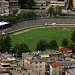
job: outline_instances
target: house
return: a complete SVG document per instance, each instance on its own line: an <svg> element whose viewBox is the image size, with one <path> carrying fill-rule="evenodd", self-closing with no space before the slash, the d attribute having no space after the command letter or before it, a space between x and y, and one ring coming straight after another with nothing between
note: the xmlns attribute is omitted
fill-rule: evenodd
<svg viewBox="0 0 75 75"><path fill-rule="evenodd" d="M68 48L64 47L59 49L62 53L72 53L72 50Z"/></svg>
<svg viewBox="0 0 75 75"><path fill-rule="evenodd" d="M62 68L63 64L61 62L55 61L56 62L51 62L50 64L49 61L46 65L46 75L61 75L62 73Z"/></svg>

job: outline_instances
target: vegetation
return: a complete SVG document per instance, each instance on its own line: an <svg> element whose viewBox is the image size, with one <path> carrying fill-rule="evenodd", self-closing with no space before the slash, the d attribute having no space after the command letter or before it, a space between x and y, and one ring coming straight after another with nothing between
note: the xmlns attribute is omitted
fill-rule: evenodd
<svg viewBox="0 0 75 75"><path fill-rule="evenodd" d="M73 33L71 35L71 39L74 43L75 41L75 31L73 31Z"/></svg>
<svg viewBox="0 0 75 75"><path fill-rule="evenodd" d="M70 44L70 39L70 38L67 37L70 37L70 35L71 34L73 34L75 31L72 32L72 33L68 31L64 31L59 29L53 29L45 28L47 29L44 28L42 29L40 29L33 30L29 32L25 33L27 34L24 33L18 36L18 40L16 41L17 40L13 41L15 40L11 40L11 38L8 34L1 37L0 40L0 51L3 52L9 52L17 54L18 56L22 56L20 55L25 52L29 52L36 47L36 49L34 50L45 51L46 49L50 49L53 50L51 49L56 50L60 47L58 47L58 43L57 42L55 42L60 40L62 44L63 47L70 47L68 48L72 49L73 54L75 54L75 41L72 40ZM16 43L15 45L11 45L11 41L13 42L17 42ZM29 49L30 43L32 47L34 44L34 48L30 49L32 48ZM59 35L55 33L58 33L60 31L62 33L59 33L63 35L60 35L60 38ZM64 33L69 33L69 35L68 35L67 34L63 36ZM28 33L32 34L30 35L32 36L34 37L32 37L31 38ZM37 32L39 31L38 30L40 31L41 30L41 34ZM65 39L65 38L63 40L63 37L66 37L67 39ZM35 35L34 36L32 32L34 32ZM30 37L30 41L28 38ZM41 37L39 36L44 35ZM75 35L72 35L71 36L71 37L73 36ZM21 38L22 40L20 43ZM69 42L68 42L67 38L68 40L69 39ZM23 39L24 36L25 39ZM58 39L58 40L55 39L59 38ZM34 43L35 44L32 43L33 41ZM28 43L29 41L29 44L27 44ZM44 34L45 32L46 34ZM23 38L22 36L23 34ZM15 35L14 37L16 37ZM60 39L61 37L61 41ZM37 43L36 41L37 39ZM47 33L46 32L47 30ZM54 33L56 34L53 34ZM26 44L25 43L26 41Z"/></svg>
<svg viewBox="0 0 75 75"><path fill-rule="evenodd" d="M50 14L50 17L55 16L55 17L59 15L60 16L62 11L62 7L56 6L58 7L51 6L48 10Z"/></svg>
<svg viewBox="0 0 75 75"><path fill-rule="evenodd" d="M6 35L0 38L0 51L3 52L10 52L11 44L11 37L8 35Z"/></svg>
<svg viewBox="0 0 75 75"><path fill-rule="evenodd" d="M8 16L4 16L3 20L4 18L4 21L10 22L12 24L16 23L17 19L18 18L14 15L10 15Z"/></svg>
<svg viewBox="0 0 75 75"><path fill-rule="evenodd" d="M20 20L24 19L23 20L31 19L35 19L36 17L36 13L32 11L27 11L29 12L25 11L21 11L21 12L18 16L22 19Z"/></svg>
<svg viewBox="0 0 75 75"><path fill-rule="evenodd" d="M37 51L45 51L47 49L47 45L46 40L42 39L38 41L36 48Z"/></svg>
<svg viewBox="0 0 75 75"><path fill-rule="evenodd" d="M56 40L51 40L48 44L48 48L50 49L57 50L58 48L58 46Z"/></svg>
<svg viewBox="0 0 75 75"><path fill-rule="evenodd" d="M62 42L61 46L64 47L68 47L69 43L69 42L65 37L62 41Z"/></svg>
<svg viewBox="0 0 75 75"><path fill-rule="evenodd" d="M72 41L70 40L71 34L73 30L70 31L61 29L55 29L45 28L41 28L43 29L38 29L32 30L28 32L23 33L12 37L12 44L15 45L18 43L23 43L23 42L29 45L29 49L32 51L35 51L38 41L42 39L45 39L48 44L50 42L48 41L55 40L56 40L58 45L58 47L60 47L63 39L65 38L69 41Z"/></svg>
<svg viewBox="0 0 75 75"><path fill-rule="evenodd" d="M75 54L75 31L73 31L71 35L71 39L72 41L69 46L72 50L72 53Z"/></svg>
<svg viewBox="0 0 75 75"><path fill-rule="evenodd" d="M35 4L34 0L18 0L19 5L21 8L22 9L32 9L33 6L35 6Z"/></svg>
<svg viewBox="0 0 75 75"><path fill-rule="evenodd" d="M29 47L28 45L24 43L22 43L18 44L20 43L16 44L13 48L12 52L17 54L17 56L21 56L23 54L21 53L30 52Z"/></svg>
<svg viewBox="0 0 75 75"><path fill-rule="evenodd" d="M15 14L16 15L12 14L14 15L4 16L3 20L4 18L4 21L10 22L12 24L16 23L17 21L21 21L31 19L36 19L36 13L32 11L27 11L29 12L23 11L21 11L21 13L17 15Z"/></svg>

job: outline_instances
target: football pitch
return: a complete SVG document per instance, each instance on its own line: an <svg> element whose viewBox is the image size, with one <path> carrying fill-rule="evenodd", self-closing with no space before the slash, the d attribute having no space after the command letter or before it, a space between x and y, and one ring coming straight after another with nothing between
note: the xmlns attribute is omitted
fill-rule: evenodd
<svg viewBox="0 0 75 75"><path fill-rule="evenodd" d="M45 28L40 28L36 29L26 32L16 35L12 37L12 45L14 45L18 43L23 43L23 42L29 45L29 49L32 51L36 51L35 50L37 43L40 39L44 39L48 42L51 40L56 40L59 47L60 45L61 47L61 43L64 38L65 38L70 41L71 33L74 31L71 29L67 29L63 28L65 29L61 29L57 28L59 29Z"/></svg>

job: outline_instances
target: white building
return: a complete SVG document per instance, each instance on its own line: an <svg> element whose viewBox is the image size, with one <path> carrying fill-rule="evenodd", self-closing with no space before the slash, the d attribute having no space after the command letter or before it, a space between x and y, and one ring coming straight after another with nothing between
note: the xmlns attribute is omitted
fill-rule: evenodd
<svg viewBox="0 0 75 75"><path fill-rule="evenodd" d="M44 9L48 10L51 6L60 6L65 7L66 0L60 1L62 0L34 0L36 4L35 8L40 9Z"/></svg>
<svg viewBox="0 0 75 75"><path fill-rule="evenodd" d="M6 16L9 15L9 1L1 0L0 1L0 14L1 16L6 15Z"/></svg>

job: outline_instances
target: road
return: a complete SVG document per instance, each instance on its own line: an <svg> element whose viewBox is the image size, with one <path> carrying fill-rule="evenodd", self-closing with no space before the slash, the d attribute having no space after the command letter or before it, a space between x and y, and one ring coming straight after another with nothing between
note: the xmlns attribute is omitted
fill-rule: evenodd
<svg viewBox="0 0 75 75"><path fill-rule="evenodd" d="M9 32L22 28L32 26L41 25L45 25L46 23L49 24L55 23L58 24L75 24L75 18L53 18L49 19L41 19L31 20L20 22L17 23L12 25L13 26L5 30L2 31L6 33ZM0 36L1 34L1 29L0 31Z"/></svg>

